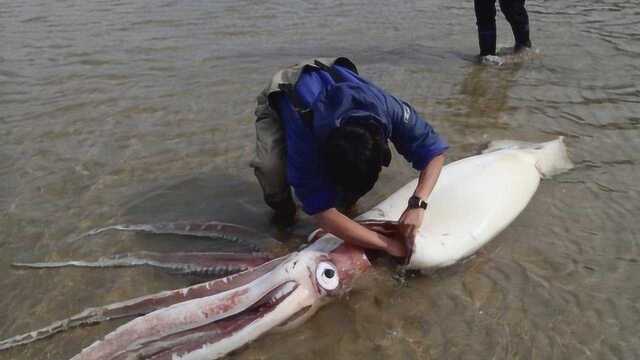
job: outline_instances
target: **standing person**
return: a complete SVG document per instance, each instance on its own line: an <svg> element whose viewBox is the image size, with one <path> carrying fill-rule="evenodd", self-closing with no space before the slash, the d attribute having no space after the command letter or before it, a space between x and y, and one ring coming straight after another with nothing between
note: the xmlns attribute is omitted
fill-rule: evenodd
<svg viewBox="0 0 640 360"><path fill-rule="evenodd" d="M479 38L480 56L496 56L496 24L495 19L496 13L495 0L474 0L474 4ZM532 46L529 36L529 21L527 12L525 8L525 0L499 0L501 10L507 20L510 24L515 38L514 53Z"/></svg>
<svg viewBox="0 0 640 360"><path fill-rule="evenodd" d="M426 201L435 185L444 162L444 153L449 146L416 112L410 105L389 94L372 83L359 76L355 65L348 58L317 59L292 66L276 73L268 87L258 96L256 127L257 140L256 157L251 164L263 190L265 202L275 211L275 218L285 222L293 222L297 210L290 190L292 186L304 210L322 228L349 243L362 247L383 250L397 257L407 256L405 245L363 227L337 210L338 205L350 206L373 187L383 166L389 166L392 154L386 141L391 140L398 151L420 172L419 181L413 196L407 200L407 207L400 220L416 231L422 223L427 205Z"/></svg>

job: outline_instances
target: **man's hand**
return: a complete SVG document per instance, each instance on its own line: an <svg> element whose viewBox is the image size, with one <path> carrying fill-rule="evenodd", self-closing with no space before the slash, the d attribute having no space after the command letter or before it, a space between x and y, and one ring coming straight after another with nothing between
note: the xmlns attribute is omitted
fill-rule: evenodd
<svg viewBox="0 0 640 360"><path fill-rule="evenodd" d="M413 195L424 201L428 199L438 179L445 160L444 154L440 154L429 161L426 167L421 171L415 191ZM412 241L415 237L423 222L425 214L425 209L421 208L408 207L400 217L399 222L405 224L410 225L409 232L406 236L406 241ZM412 246L407 246L410 250ZM410 245L414 244L406 244Z"/></svg>
<svg viewBox="0 0 640 360"><path fill-rule="evenodd" d="M382 250L396 257L404 257L408 254L405 248L405 244L384 235L368 229L350 219L342 214L334 208L332 208L312 216L319 226L326 231L331 233L350 244L364 248Z"/></svg>
<svg viewBox="0 0 640 360"><path fill-rule="evenodd" d="M413 239L422 225L424 218L425 214L425 210L421 208L407 208L401 216L399 220L400 223L410 225L409 229L409 233L405 235L407 239Z"/></svg>
<svg viewBox="0 0 640 360"><path fill-rule="evenodd" d="M377 235L384 240L386 244L386 248L382 249L392 256L400 258L405 258L408 254L408 249L405 244L380 234Z"/></svg>

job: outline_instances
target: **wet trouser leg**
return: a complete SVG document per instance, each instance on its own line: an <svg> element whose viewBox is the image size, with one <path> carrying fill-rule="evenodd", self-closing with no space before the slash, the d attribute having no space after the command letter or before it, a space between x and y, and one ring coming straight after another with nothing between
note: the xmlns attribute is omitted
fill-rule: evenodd
<svg viewBox="0 0 640 360"><path fill-rule="evenodd" d="M515 51L524 47L531 47L531 42L529 36L529 21L528 14L525 8L525 0L499 0L500 7L505 17L510 24L515 38Z"/></svg>
<svg viewBox="0 0 640 360"><path fill-rule="evenodd" d="M480 56L491 55L495 55L496 49L496 24L495 19L496 13L495 0L474 0L474 6L478 31L480 52Z"/></svg>
<svg viewBox="0 0 640 360"><path fill-rule="evenodd" d="M254 169L255 174L262 188L265 202L278 213L295 213L295 204L292 197L291 191L286 179L286 144L285 133L279 117L268 105L268 87L257 98L258 104L255 112L256 116L256 155L250 164Z"/></svg>

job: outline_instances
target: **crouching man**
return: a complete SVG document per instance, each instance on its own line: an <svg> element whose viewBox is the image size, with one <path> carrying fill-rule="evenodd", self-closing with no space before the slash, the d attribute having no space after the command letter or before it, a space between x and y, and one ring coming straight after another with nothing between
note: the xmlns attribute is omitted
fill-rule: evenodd
<svg viewBox="0 0 640 360"><path fill-rule="evenodd" d="M349 243L366 248L382 250L396 257L407 256L404 244L365 228L340 212L337 208L348 208L373 187L383 166L389 165L392 156L387 141L392 142L397 150L420 174L418 184L412 197L407 200L407 207L399 221L411 225L416 232L424 220L428 198L438 179L448 145L410 105L391 95L359 75L355 65L347 58L316 59L298 64L275 73L268 87L258 96L256 127L257 142L256 156L251 164L264 192L264 201L275 211L274 219L281 223L293 223L297 207L291 193L291 186L302 205L303 210L315 220L318 226Z"/></svg>

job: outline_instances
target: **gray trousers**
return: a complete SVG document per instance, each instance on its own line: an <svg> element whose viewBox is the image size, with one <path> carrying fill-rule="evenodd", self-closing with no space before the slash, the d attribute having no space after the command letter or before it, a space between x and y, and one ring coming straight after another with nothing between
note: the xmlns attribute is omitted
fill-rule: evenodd
<svg viewBox="0 0 640 360"><path fill-rule="evenodd" d="M283 125L274 104L275 95L280 93L279 84L290 84L295 85L303 69L308 66L315 67L314 62L319 61L329 66L336 64L357 72L355 65L349 59L342 57L336 58L318 58L304 61L279 71L273 76L269 84L257 97L257 105L255 110L256 120L256 150L255 157L250 163L262 188L265 202L272 208L277 211L291 204L293 200L286 173L286 139Z"/></svg>

